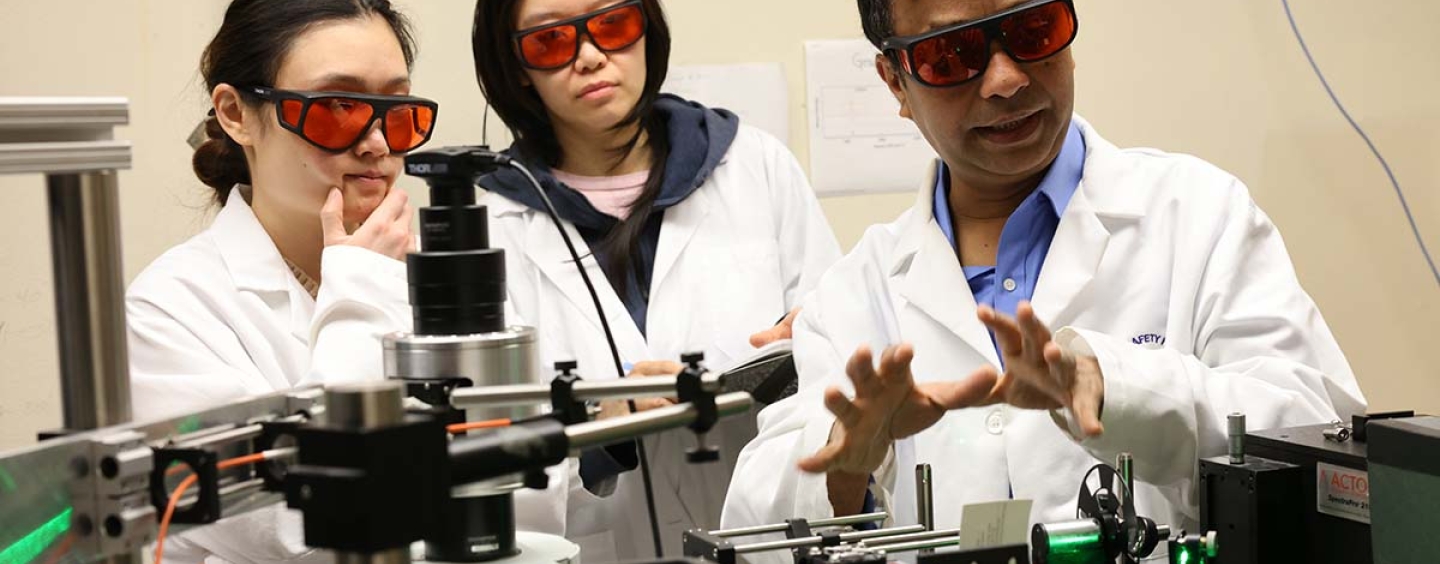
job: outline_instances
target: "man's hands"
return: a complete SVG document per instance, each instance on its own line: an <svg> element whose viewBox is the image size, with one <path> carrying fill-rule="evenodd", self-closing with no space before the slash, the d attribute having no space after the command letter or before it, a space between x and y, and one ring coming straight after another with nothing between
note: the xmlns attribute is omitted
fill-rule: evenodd
<svg viewBox="0 0 1440 564"><path fill-rule="evenodd" d="M947 410L1003 403L1026 409L1071 409L1087 437L1103 433L1100 415L1104 397L1104 379L1096 359L1063 351L1027 302L1020 303L1015 319L983 306L977 312L979 319L993 331L1005 366L1003 375L987 364L960 380L916 385L909 367L915 353L908 343L890 347L883 353L877 370L869 348L862 346L852 356L845 370L855 388L855 397L849 398L837 387L828 388L823 396L826 407L837 417L828 444L811 456L801 460L798 467L807 472L867 477L880 466L894 441L911 436L935 424Z"/></svg>
<svg viewBox="0 0 1440 564"><path fill-rule="evenodd" d="M959 381L915 384L910 369L914 353L910 344L888 347L882 354L877 371L868 347L860 347L847 363L846 371L855 389L855 398L849 398L837 387L828 388L824 395L825 406L837 416L829 444L813 455L800 461L799 467L806 472L836 472L854 475L870 475L881 465L894 440L902 439L924 430L939 420L946 411L978 404L985 401L996 384L998 376L992 367L984 367Z"/></svg>
<svg viewBox="0 0 1440 564"><path fill-rule="evenodd" d="M1104 380L1097 360L1090 356L1078 356L1064 350L1052 340L1051 331L1039 320L1029 302L1021 302L1015 319L983 306L978 309L978 317L994 334L1006 369L992 394L991 403L1004 403L1026 409L1047 409L1070 408L1086 437L1098 436L1104 432L1100 419L1104 396Z"/></svg>

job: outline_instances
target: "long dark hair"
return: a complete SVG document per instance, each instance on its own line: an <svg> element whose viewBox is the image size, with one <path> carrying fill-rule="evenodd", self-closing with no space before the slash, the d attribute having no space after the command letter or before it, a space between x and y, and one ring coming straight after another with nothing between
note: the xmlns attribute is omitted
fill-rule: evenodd
<svg viewBox="0 0 1440 564"><path fill-rule="evenodd" d="M552 168L561 162L562 152L544 103L532 86L524 86L525 70L521 64L512 42L519 0L478 0L472 28L472 46L476 74L482 93L513 134L515 148L528 159ZM643 9L647 19L645 53L646 79L639 102L615 128L619 131L636 125L635 134L615 151L615 164L619 164L638 144L643 132L651 152L650 175L641 193L632 205L628 217L613 228L600 244L606 262L601 266L612 286L623 295L627 287L632 264L631 255L643 233L664 182L665 163L670 151L667 125L653 109L667 74L671 45L670 31L659 0L643 0Z"/></svg>
<svg viewBox="0 0 1440 564"><path fill-rule="evenodd" d="M200 69L209 93L222 83L238 86L258 85L273 86L281 65L293 42L310 27L323 22L378 16L388 23L399 40L408 69L415 59L415 43L408 19L393 8L389 0L233 0L227 9L221 27L202 55ZM207 140L197 147L191 162L197 176L203 183L214 189L216 201L223 206L234 184L251 182L250 170L242 148L227 135L213 114L205 122Z"/></svg>

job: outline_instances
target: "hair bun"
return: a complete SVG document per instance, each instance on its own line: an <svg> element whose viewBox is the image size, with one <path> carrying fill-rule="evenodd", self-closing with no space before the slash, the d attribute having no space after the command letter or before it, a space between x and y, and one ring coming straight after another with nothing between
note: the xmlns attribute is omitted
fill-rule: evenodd
<svg viewBox="0 0 1440 564"><path fill-rule="evenodd" d="M235 184L247 184L251 183L249 170L242 148L225 131L216 117L212 115L207 118L203 124L203 128L206 139L196 147L192 160L192 166L198 178L205 184L215 190L217 203L223 205Z"/></svg>

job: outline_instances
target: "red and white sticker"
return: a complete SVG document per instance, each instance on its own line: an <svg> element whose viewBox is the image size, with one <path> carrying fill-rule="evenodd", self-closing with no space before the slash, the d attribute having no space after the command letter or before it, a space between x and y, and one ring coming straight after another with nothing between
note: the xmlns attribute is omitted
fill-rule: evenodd
<svg viewBox="0 0 1440 564"><path fill-rule="evenodd" d="M1316 503L1318 512L1370 525L1370 503L1369 496L1370 486L1367 472L1317 462Z"/></svg>

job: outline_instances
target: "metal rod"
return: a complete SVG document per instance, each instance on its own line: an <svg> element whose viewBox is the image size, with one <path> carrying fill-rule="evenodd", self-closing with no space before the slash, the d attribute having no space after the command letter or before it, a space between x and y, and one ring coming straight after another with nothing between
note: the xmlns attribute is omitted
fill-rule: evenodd
<svg viewBox="0 0 1440 564"><path fill-rule="evenodd" d="M698 413L696 406L686 403L641 412L625 416L577 424L564 429L571 451L576 452L585 449L629 440L637 436L685 426L694 421ZM749 394L744 392L733 392L716 397L716 406L721 418L745 412L754 404Z"/></svg>
<svg viewBox="0 0 1440 564"><path fill-rule="evenodd" d="M917 524L890 528L864 531L857 531L839 534L842 541L849 542L861 540L887 538L891 536L917 533L927 531L922 525Z"/></svg>
<svg viewBox="0 0 1440 564"><path fill-rule="evenodd" d="M912 551L928 550L959 545L959 539L958 535L953 538L943 538L880 546L887 554Z"/></svg>
<svg viewBox="0 0 1440 564"><path fill-rule="evenodd" d="M122 424L131 421L130 387L124 311L124 284L119 233L118 180L115 171L47 175L47 184L59 354L65 427L72 430L86 430Z"/></svg>
<svg viewBox="0 0 1440 564"><path fill-rule="evenodd" d="M1135 485L1134 472L1134 460L1132 454L1127 452L1123 452L1117 455L1116 464L1118 479L1122 482L1121 517L1125 522L1129 522L1135 515L1134 492ZM1124 564L1136 564L1140 561L1132 556L1130 550L1138 551L1142 548L1143 534L1134 535L1126 552L1121 554L1120 561Z"/></svg>
<svg viewBox="0 0 1440 564"><path fill-rule="evenodd" d="M224 486L219 489L219 493L222 499L250 493L255 491L259 491L264 485L264 480L257 478Z"/></svg>
<svg viewBox="0 0 1440 564"><path fill-rule="evenodd" d="M1123 484L1123 493L1122 506L1124 511L1123 517L1128 519L1134 516L1135 509L1134 500L1135 483L1134 470L1134 460L1132 454L1127 452L1123 452L1117 455L1116 466L1119 477Z"/></svg>
<svg viewBox="0 0 1440 564"><path fill-rule="evenodd" d="M252 439L259 436L263 430L262 425L256 424L236 428L176 443L176 448L203 448L226 443Z"/></svg>
<svg viewBox="0 0 1440 564"><path fill-rule="evenodd" d="M739 554L805 547L820 544L819 537L803 537L805 538L792 539L764 542L754 543L735 547L735 552Z"/></svg>
<svg viewBox="0 0 1440 564"><path fill-rule="evenodd" d="M1227 419L1229 462L1232 464L1244 464L1245 460L1245 452L1244 439L1246 432L1246 418L1245 414L1236 412L1229 415Z"/></svg>
<svg viewBox="0 0 1440 564"><path fill-rule="evenodd" d="M264 485L264 480L259 478L227 484L219 487L218 495L221 499L221 506L226 507L233 499L262 489ZM186 508L195 503L199 497L199 493L188 493L177 502L177 507Z"/></svg>
<svg viewBox="0 0 1440 564"><path fill-rule="evenodd" d="M888 517L888 513L883 511L878 512L868 513L848 516L813 520L809 521L810 526L813 528L839 526L844 526L862 523L882 521Z"/></svg>
<svg viewBox="0 0 1440 564"><path fill-rule="evenodd" d="M651 397L677 397L676 376L654 376L650 377L599 381L579 381L574 386L574 396L579 400L637 399ZM549 384L520 384L512 385L486 386L456 389L451 396L451 404L456 408L490 407L537 404L549 402L551 392ZM702 388L711 392L718 391L721 387L719 375L707 374L704 378Z"/></svg>
<svg viewBox="0 0 1440 564"><path fill-rule="evenodd" d="M897 535L881 539L873 540L867 543L867 546L878 548L883 548L887 545L942 538L947 537L954 537L958 539L960 531L957 527L952 529L934 530L928 530L916 533Z"/></svg>
<svg viewBox="0 0 1440 564"><path fill-rule="evenodd" d="M240 425L235 423L224 423L177 435L167 438L173 444L182 444L201 440L218 434L225 433L240 427Z"/></svg>
<svg viewBox="0 0 1440 564"><path fill-rule="evenodd" d="M810 527L815 528L849 525L882 521L888 517L888 513L884 511L854 515L812 520L808 521ZM788 529L788 524L769 524L755 526L713 531L708 534L718 537L750 536L775 532L782 532Z"/></svg>
<svg viewBox="0 0 1440 564"><path fill-rule="evenodd" d="M930 464L917 464L916 470L917 521L928 530L934 529L933 487L932 469Z"/></svg>
<svg viewBox="0 0 1440 564"><path fill-rule="evenodd" d="M740 554L813 546L819 546L822 542L822 536L811 536L800 538L754 543L735 547L735 553ZM839 535L842 542L848 542L889 536L915 533L924 531L921 525L910 525L908 526L898 527L868 531L856 531Z"/></svg>

